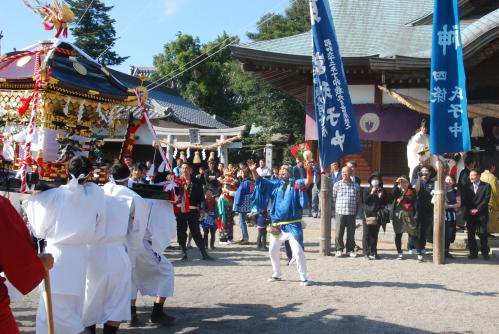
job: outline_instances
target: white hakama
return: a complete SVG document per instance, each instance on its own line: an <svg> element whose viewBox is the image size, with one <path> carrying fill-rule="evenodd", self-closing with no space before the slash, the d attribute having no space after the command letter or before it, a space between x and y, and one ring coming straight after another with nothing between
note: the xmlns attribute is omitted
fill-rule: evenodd
<svg viewBox="0 0 499 334"><path fill-rule="evenodd" d="M136 299L138 290L142 295L146 295L156 297L172 297L174 292L174 269L171 263L162 253L171 243L172 239L176 237L176 219L173 210L173 206L171 202L163 200L145 199L150 207L150 212L146 231L142 246L137 252L136 265L133 271L132 279L133 277L132 299Z"/></svg>
<svg viewBox="0 0 499 334"><path fill-rule="evenodd" d="M104 324L109 321L125 321L131 318L130 310L131 276L131 261L127 252L128 245L135 247L142 242L148 216L147 205L141 197L131 190L124 186L108 183L103 188L106 195L106 227L104 237L89 247L89 259L87 269L87 276L84 307L83 312L83 322L86 327L97 324Z"/></svg>
<svg viewBox="0 0 499 334"><path fill-rule="evenodd" d="M54 267L50 272L53 304L55 333L60 334L70 334L79 333L84 330L82 319L88 252L87 246L103 236L105 227L105 195L101 188L92 183L81 185L70 183L70 184L33 195L23 203L33 234L38 238L47 239L46 252L52 254L54 258ZM48 333L45 306L41 297L36 320L36 333L41 334Z"/></svg>

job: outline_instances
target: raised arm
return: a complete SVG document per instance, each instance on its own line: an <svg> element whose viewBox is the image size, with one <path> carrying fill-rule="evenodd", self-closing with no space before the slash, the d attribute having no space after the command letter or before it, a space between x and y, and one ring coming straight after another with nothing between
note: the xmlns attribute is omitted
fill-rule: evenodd
<svg viewBox="0 0 499 334"><path fill-rule="evenodd" d="M304 184L307 189L313 182L313 162L307 162L309 161L305 162L304 167L306 171L307 176Z"/></svg>
<svg viewBox="0 0 499 334"><path fill-rule="evenodd" d="M252 177L256 182L259 177L260 177L257 172L256 170L257 168L257 164L256 166L255 162L251 159L247 161L247 165L252 175Z"/></svg>

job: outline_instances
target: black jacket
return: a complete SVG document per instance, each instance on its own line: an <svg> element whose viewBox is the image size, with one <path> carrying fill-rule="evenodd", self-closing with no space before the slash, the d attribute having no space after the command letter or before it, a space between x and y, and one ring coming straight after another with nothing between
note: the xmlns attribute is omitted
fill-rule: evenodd
<svg viewBox="0 0 499 334"><path fill-rule="evenodd" d="M190 190L189 197L190 204L191 206L204 207L204 194L202 182L198 179L193 177L192 179L191 177L191 183L192 185Z"/></svg>
<svg viewBox="0 0 499 334"><path fill-rule="evenodd" d="M476 195L474 192L474 188L472 183L464 189L464 195L462 199L462 205L465 211L465 219L479 219L483 223L487 223L489 215L488 204L490 199L491 193L491 188L489 184L480 180ZM473 209L478 209L478 214L473 217L469 211Z"/></svg>

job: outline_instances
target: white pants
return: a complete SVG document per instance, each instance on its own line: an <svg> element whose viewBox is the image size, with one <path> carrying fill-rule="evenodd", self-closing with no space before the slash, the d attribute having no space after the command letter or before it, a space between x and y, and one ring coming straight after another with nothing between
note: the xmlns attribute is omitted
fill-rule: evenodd
<svg viewBox="0 0 499 334"><path fill-rule="evenodd" d="M158 255L151 249L149 244L145 242L145 247L138 252L137 253L136 265L132 272L132 292L131 299L136 299L137 293L139 290L141 294L155 297L172 297L174 294L174 268L170 261L163 255Z"/></svg>
<svg viewBox="0 0 499 334"><path fill-rule="evenodd" d="M82 318L84 297L58 294L52 294L52 303L54 326L54 332L57 334L75 334L83 332L84 328ZM47 317L46 312L45 305L42 294L40 294L40 298L38 310L36 317L36 334L44 334L48 333Z"/></svg>
<svg viewBox="0 0 499 334"><path fill-rule="evenodd" d="M270 240L269 254L270 256L273 269L272 277L281 277L280 260L280 252L281 244L287 240L289 240L289 243L292 250L293 257L296 261L297 268L301 281L305 281L308 280L306 261L304 252L302 247L299 243L293 236L291 233L281 231L279 235L271 235Z"/></svg>

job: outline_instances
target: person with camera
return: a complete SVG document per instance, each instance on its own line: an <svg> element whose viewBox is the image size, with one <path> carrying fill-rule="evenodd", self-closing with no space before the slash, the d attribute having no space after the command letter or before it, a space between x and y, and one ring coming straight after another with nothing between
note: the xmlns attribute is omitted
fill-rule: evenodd
<svg viewBox="0 0 499 334"><path fill-rule="evenodd" d="M409 181L406 176L400 176L396 181L392 193L394 199L393 208L393 227L395 234L395 243L398 255L397 256L398 261L403 259L402 244L402 237L403 233L407 233L410 236L417 236L417 224L414 216L415 210L416 194Z"/></svg>
<svg viewBox="0 0 499 334"><path fill-rule="evenodd" d="M417 195L416 208L416 219L419 232L418 235L419 244L414 243L419 262L423 260L422 256L425 252L425 246L427 241L432 242L433 236L433 205L432 200L434 189L434 182L431 178L431 172L429 168L423 167L417 175L419 177L413 183Z"/></svg>
<svg viewBox="0 0 499 334"><path fill-rule="evenodd" d="M375 172L369 177L368 181L370 188L365 189L364 200L365 198L364 204L365 222L363 228L363 234L364 256L367 259L372 260L379 259L377 252L378 235L381 226L387 222L387 217L389 221L389 215L385 214L387 211L386 204L387 206L387 196L383 188L383 183L382 178L379 172Z"/></svg>
<svg viewBox="0 0 499 334"><path fill-rule="evenodd" d="M457 217L456 212L461 206L461 198L460 193L455 185L455 179L451 175L447 175L445 179L445 190L446 188L445 197L445 258L453 258L449 251L451 242L452 244L455 240L456 232L456 225Z"/></svg>

